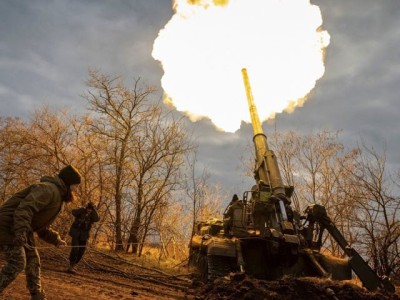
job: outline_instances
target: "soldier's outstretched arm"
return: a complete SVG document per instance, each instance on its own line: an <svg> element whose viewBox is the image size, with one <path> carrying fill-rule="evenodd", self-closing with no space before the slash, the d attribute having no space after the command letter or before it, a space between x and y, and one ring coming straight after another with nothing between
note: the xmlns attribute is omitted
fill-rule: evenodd
<svg viewBox="0 0 400 300"><path fill-rule="evenodd" d="M37 233L39 237L40 238L46 242L50 244L52 244L56 246L59 246L66 243L62 240L58 232L54 230L50 227L46 227L38 231Z"/></svg>

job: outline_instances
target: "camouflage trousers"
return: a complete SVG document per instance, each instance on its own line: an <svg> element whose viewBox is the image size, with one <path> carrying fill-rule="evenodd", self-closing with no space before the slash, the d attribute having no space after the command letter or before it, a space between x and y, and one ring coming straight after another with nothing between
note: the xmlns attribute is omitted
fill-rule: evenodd
<svg viewBox="0 0 400 300"><path fill-rule="evenodd" d="M6 262L0 271L0 293L25 269L27 287L31 295L40 294L42 293L40 277L40 258L36 248L27 246L21 247L10 245L0 245L0 254L4 257Z"/></svg>

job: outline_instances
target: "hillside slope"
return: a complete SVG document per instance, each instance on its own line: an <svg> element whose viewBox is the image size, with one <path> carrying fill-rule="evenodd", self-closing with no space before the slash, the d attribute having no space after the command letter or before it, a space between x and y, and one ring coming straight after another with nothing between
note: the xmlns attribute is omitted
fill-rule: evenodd
<svg viewBox="0 0 400 300"><path fill-rule="evenodd" d="M325 279L311 278L293 278L289 277L274 281L257 280L241 274L235 273L223 278L219 278L209 283L205 284L184 274L177 274L171 275L161 271L147 268L125 260L117 256L92 249L88 250L79 266L76 274L65 273L68 265L68 249L61 250L53 248L45 248L40 251L42 262L42 283L49 300L81 299L90 300L134 299L147 300L164 300L171 299L194 300L262 300L267 299L276 300L280 299L291 300L317 300L321 299L342 300L362 299L367 300L400 300L399 294L391 294L378 292L372 293L349 282L337 282ZM30 299L29 294L25 286L25 275L21 274L6 290L0 298L6 300L23 300Z"/></svg>

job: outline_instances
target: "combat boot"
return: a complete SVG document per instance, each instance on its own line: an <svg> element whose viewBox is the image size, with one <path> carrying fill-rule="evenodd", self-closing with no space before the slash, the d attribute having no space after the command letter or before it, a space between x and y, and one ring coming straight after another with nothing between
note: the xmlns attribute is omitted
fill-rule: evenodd
<svg viewBox="0 0 400 300"><path fill-rule="evenodd" d="M34 294L31 294L31 300L47 300L46 296L45 295L44 291L40 292L38 292Z"/></svg>
<svg viewBox="0 0 400 300"><path fill-rule="evenodd" d="M68 273L72 274L76 274L75 265L74 264L70 264L68 269L67 270Z"/></svg>

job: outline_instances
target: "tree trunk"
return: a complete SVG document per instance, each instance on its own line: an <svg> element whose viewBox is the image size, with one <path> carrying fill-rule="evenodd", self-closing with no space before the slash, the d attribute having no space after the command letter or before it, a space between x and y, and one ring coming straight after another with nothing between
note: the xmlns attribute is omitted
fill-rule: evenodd
<svg viewBox="0 0 400 300"><path fill-rule="evenodd" d="M136 254L138 253L139 239L140 220L140 216L141 214L139 211L136 215L131 227L127 245L126 249L126 253L128 253L130 248L132 248L132 253Z"/></svg>
<svg viewBox="0 0 400 300"><path fill-rule="evenodd" d="M121 224L121 198L119 194L120 193L117 193L116 198L116 225L115 223L116 229L115 227L116 233L116 240L115 251L122 251L123 249L122 233Z"/></svg>

